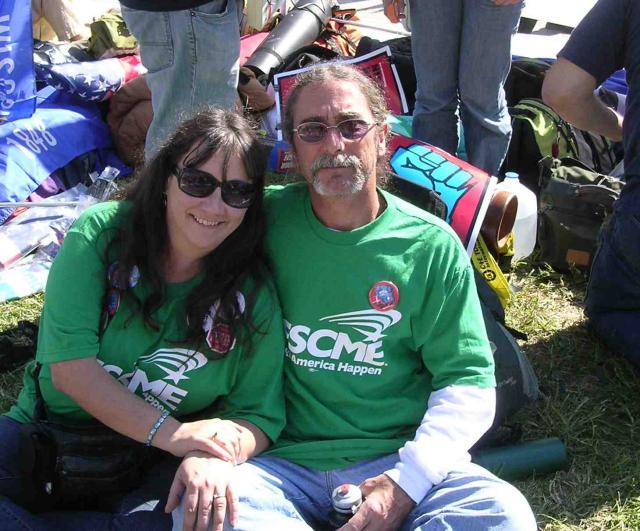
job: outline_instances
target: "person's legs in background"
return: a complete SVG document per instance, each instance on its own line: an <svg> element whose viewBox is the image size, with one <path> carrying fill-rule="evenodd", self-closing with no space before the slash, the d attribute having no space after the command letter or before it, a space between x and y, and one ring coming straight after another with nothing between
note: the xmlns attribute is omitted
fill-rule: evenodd
<svg viewBox="0 0 640 531"><path fill-rule="evenodd" d="M34 37L43 40L48 40L49 36L41 30L43 23L42 19L44 19L55 33L59 41L73 41L88 37L90 33L88 28L84 25L76 13L76 7L73 0L32 0L31 4L33 21Z"/></svg>
<svg viewBox="0 0 640 531"><path fill-rule="evenodd" d="M416 99L413 117L412 136L417 139L429 143L455 155L458 142L457 122L458 94L458 66L460 35L462 28L462 0L410 0L410 7L412 31L412 52L417 84Z"/></svg>
<svg viewBox="0 0 640 531"><path fill-rule="evenodd" d="M509 72L511 61L511 38L516 33L522 8L522 2L510 5L495 5L492 0L463 0L463 27L461 36L459 70L459 89L461 104L461 117L465 138L465 144L469 162L491 174L496 175L506 154L511 134L511 124L503 86Z"/></svg>
<svg viewBox="0 0 640 531"><path fill-rule="evenodd" d="M600 237L599 247L592 265L586 299L586 312L589 319L589 326L594 333L601 338L608 347L640 366L640 177L634 177L632 182L628 183L615 205L613 214L603 228Z"/></svg>
<svg viewBox="0 0 640 531"><path fill-rule="evenodd" d="M148 160L182 121L208 105L212 105L224 108L233 108L236 102L240 47L239 40L238 5L237 0L213 0L209 3L187 10L164 12L152 12L135 10L122 6L122 13L128 27L139 42L142 63L149 70L145 77L151 91L154 116L146 138L145 155Z"/></svg>

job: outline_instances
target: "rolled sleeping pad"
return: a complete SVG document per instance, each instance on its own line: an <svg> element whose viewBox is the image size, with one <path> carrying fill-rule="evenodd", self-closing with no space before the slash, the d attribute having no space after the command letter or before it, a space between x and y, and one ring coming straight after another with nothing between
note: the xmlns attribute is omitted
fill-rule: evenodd
<svg viewBox="0 0 640 531"><path fill-rule="evenodd" d="M299 0L277 26L272 30L261 44L248 59L244 65L252 69L260 80L269 74L272 69L281 65L285 58L298 49L314 42L326 26L332 14L333 0Z"/></svg>
<svg viewBox="0 0 640 531"><path fill-rule="evenodd" d="M478 451L472 455L472 461L488 470L503 479L508 481L529 478L534 475L539 476L567 468L568 464L566 449L562 441L557 438L546 438L514 445L483 449Z"/></svg>

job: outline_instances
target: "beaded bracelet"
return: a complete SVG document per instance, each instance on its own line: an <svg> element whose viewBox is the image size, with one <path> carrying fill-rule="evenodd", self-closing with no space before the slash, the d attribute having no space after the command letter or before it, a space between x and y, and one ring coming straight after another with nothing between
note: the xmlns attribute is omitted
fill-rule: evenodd
<svg viewBox="0 0 640 531"><path fill-rule="evenodd" d="M152 441L158 430L162 424L168 417L170 413L169 411L164 411L159 417L149 432L145 443L148 448L152 445Z"/></svg>

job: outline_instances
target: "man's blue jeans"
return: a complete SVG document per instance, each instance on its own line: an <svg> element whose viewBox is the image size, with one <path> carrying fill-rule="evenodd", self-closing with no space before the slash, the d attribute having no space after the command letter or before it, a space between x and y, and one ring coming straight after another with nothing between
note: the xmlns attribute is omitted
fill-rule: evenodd
<svg viewBox="0 0 640 531"><path fill-rule="evenodd" d="M235 106L239 66L240 43L238 11L241 4L235 0L214 0L194 8L179 11L155 12L136 10L122 6L122 13L128 27L139 43L142 63L149 70L145 77L151 91L154 116L146 138L145 153L147 161L175 130L181 122L208 105L231 109Z"/></svg>
<svg viewBox="0 0 640 531"><path fill-rule="evenodd" d="M413 123L413 137L441 148L454 155L458 144L457 130L458 108L463 125L467 154L470 163L492 174L497 174L507 150L511 134L511 126L503 86L511 64L511 37L517 30L522 3L497 7L492 0L410 0L413 59L417 81L416 100Z"/></svg>
<svg viewBox="0 0 640 531"><path fill-rule="evenodd" d="M599 247L593 262L586 299L586 307L590 328L613 350L623 355L636 364L640 366L640 175L629 179L619 199L615 204L614 213L601 232Z"/></svg>
<svg viewBox="0 0 640 531"><path fill-rule="evenodd" d="M365 479L376 476L393 467L397 459L397 453L383 457L366 461L341 469L324 472L308 469L279 458L267 456L255 458L237 468L233 482L235 493L239 496L238 519L235 531L273 530L306 531L325 529L331 508L331 493L334 488L344 483L360 484ZM535 519L526 500L515 488L476 465L469 463L450 473L441 484L431 489L423 500L410 513L400 529L404 531L412 530L517 531L534 531L536 527ZM174 514L174 531L181 531L183 504ZM232 530L226 521L224 529Z"/></svg>
<svg viewBox="0 0 640 531"><path fill-rule="evenodd" d="M21 487L19 449L20 423L0 414L0 530L43 531L112 531L132 529L139 531L159 531L171 529L171 516L164 513L164 507L173 477L180 462L177 458L169 457L151 469L141 486L125 495L114 506L113 513L81 511L59 511L37 514L32 514L13 501L19 494Z"/></svg>

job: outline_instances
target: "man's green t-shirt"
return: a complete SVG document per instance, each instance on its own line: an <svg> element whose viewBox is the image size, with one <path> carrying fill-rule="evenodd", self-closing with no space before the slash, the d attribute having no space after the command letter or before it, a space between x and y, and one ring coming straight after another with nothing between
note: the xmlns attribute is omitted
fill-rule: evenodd
<svg viewBox="0 0 640 531"><path fill-rule="evenodd" d="M368 225L346 232L331 230L318 221L312 209L306 183L270 188L265 199L269 219L267 249L283 311L287 338L285 369L285 391L288 421L280 439L269 453L315 469L328 470L396 451L412 438L424 415L430 392L452 385L495 386L494 366L469 259L453 231L441 220L385 192L381 192L388 205L382 214Z"/></svg>
<svg viewBox="0 0 640 531"><path fill-rule="evenodd" d="M268 284L261 287L256 297L251 315L257 329L247 342L248 331L240 329L234 343L230 342L226 328L211 330L211 319L204 319L202 340L196 344L185 344L186 318L185 304L188 294L202 279L201 274L185 282L167 284L163 303L152 316L160 328L156 330L145 325L143 317L130 297L122 296L111 305L117 310L103 331L101 322L105 308L108 270L111 264L106 252L121 225L129 221L130 204L123 202L106 202L87 209L71 228L52 267L46 289L44 307L41 319L36 360L42 364L39 380L42 394L50 414L62 420L81 422L91 418L70 397L52 387L49 364L61 361L95 357L105 370L131 391L161 410L167 410L178 418L190 414L244 419L255 424L274 441L284 425L284 402L282 394L282 379L284 343L280 309L273 287ZM25 372L23 389L8 415L21 423L31 419L35 405L34 363ZM142 272L132 289L141 301L151 289ZM219 351L226 346L233 345L224 357L211 349L210 343ZM238 300L244 302L251 285L246 285L247 293L238 293Z"/></svg>

